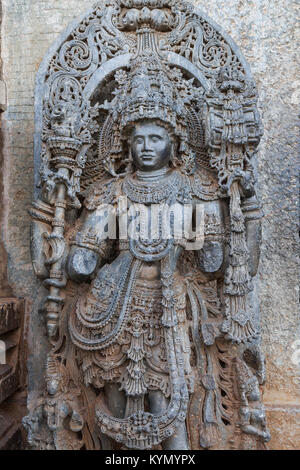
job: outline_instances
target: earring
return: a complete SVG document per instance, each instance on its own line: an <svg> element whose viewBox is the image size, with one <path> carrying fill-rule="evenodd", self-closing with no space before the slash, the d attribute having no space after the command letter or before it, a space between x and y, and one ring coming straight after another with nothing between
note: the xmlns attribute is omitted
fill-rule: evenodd
<svg viewBox="0 0 300 470"><path fill-rule="evenodd" d="M172 166L175 168L179 167L180 166L180 162L175 149L175 142L172 142L171 155L170 161Z"/></svg>
<svg viewBox="0 0 300 470"><path fill-rule="evenodd" d="M134 169L132 153L131 146L129 143L128 157L125 162L127 163L125 171L126 174L130 174L133 173Z"/></svg>
<svg viewBox="0 0 300 470"><path fill-rule="evenodd" d="M191 175L195 172L196 166L196 155L194 152L190 151L189 152L185 152L182 156L182 160L183 164L182 169L183 173L187 175Z"/></svg>

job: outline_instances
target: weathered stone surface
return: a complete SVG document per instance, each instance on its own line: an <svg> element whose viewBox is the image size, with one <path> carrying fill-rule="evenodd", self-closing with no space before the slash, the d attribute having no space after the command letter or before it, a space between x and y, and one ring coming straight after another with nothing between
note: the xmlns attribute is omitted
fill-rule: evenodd
<svg viewBox="0 0 300 470"><path fill-rule="evenodd" d="M15 421L6 416L5 417L0 415L0 450L20 450L22 441L22 437L21 426L16 424Z"/></svg>
<svg viewBox="0 0 300 470"><path fill-rule="evenodd" d="M25 310L23 301L15 298L0 298L0 336L1 346L4 347L4 354L1 355L0 374L0 419L2 428L6 426L7 429L0 438L0 449L13 449L20 448L21 443L20 424L20 419L11 424L11 417L17 417L20 410L18 406L14 408L12 413L1 416L4 409L9 405L9 401L21 385L20 376L21 378L20 369L24 369L25 359L21 353L24 347L24 340L21 327ZM21 373L24 377L25 370Z"/></svg>
<svg viewBox="0 0 300 470"><path fill-rule="evenodd" d="M19 383L19 376L17 372L12 371L10 366L8 366L10 370L7 370L5 374L4 373L2 378L1 375L1 368L7 366L0 366L0 403L1 403L9 397L17 390Z"/></svg>
<svg viewBox="0 0 300 470"><path fill-rule="evenodd" d="M21 311L19 308L19 301L16 299L0 299L0 336L19 327L21 322Z"/></svg>
<svg viewBox="0 0 300 470"><path fill-rule="evenodd" d="M0 81L0 111L5 111L6 107L6 88L5 81L4 83L1 79Z"/></svg>
<svg viewBox="0 0 300 470"><path fill-rule="evenodd" d="M0 367L0 379L1 381L9 375L12 371L12 366L11 366L8 364L1 364Z"/></svg>
<svg viewBox="0 0 300 470"><path fill-rule="evenodd" d="M264 210L262 254L256 288L256 292L261 301L262 323L262 346L266 354L268 390L274 397L280 392L287 396L299 397L298 366L292 362L293 344L299 337L298 296L298 248L297 127L299 92L296 52L299 48L296 23L298 5L292 0L259 0L244 2L237 0L213 0L209 3L202 1L194 2L227 31L241 48L250 65L259 89L260 105L265 131L258 156L259 166L259 192L263 200ZM3 129L5 137L4 194L5 217L2 226L2 235L9 258L9 279L15 295L25 297L32 307L31 322L29 327L30 345L30 372L29 381L31 389L38 387L45 361L44 339L45 329L43 320L38 314L38 309L45 292L35 284L30 258L29 245L29 217L26 211L31 205L33 182L33 110L34 78L38 67L48 47L71 20L92 6L95 1L59 0L46 1L40 0L3 0L4 11L2 56L4 68L4 79L7 85L8 107L3 119ZM295 435L289 437L289 419L291 415L286 398L282 397L280 420L276 415L277 411L269 410L269 424L273 437L268 448L285 448L292 444L300 448ZM294 419L292 427L296 429L298 423ZM34 325L35 337L31 336Z"/></svg>
<svg viewBox="0 0 300 470"><path fill-rule="evenodd" d="M258 152L258 180L265 216L263 221L262 250L259 273L257 277L258 293L261 304L262 332L262 346L266 354L267 366L267 389L284 392L299 397L298 366L291 361L292 345L299 337L299 287L298 188L298 107L300 92L300 83L297 77L298 64L296 56L297 44L300 38L297 34L296 19L299 14L299 4L290 0L280 2L265 0L243 2L234 0L227 2L210 2L209 6L204 6L202 1L196 3L228 31L240 46L250 65L258 87L260 99L260 107L264 128L264 135Z"/></svg>

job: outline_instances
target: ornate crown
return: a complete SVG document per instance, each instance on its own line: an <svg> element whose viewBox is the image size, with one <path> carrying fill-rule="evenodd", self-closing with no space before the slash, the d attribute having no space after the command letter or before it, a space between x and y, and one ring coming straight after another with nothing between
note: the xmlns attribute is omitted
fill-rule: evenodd
<svg viewBox="0 0 300 470"><path fill-rule="evenodd" d="M179 143L179 154L186 167L189 166L189 172L195 162L195 152L192 151L192 147L204 149L204 139L201 120L201 111L203 103L203 90L194 86L193 81L185 78L179 69L170 67L151 51L145 51L132 60L129 73L124 70L117 71L115 79L118 84L117 88L114 92L115 97L111 103L106 102L101 107L110 112L101 131L99 152L108 171L113 174L112 159L119 160L123 151L123 141L128 138L129 131L136 122L147 119L158 120L166 124L178 139Z"/></svg>
<svg viewBox="0 0 300 470"><path fill-rule="evenodd" d="M178 95L178 91L169 77L170 71L152 55L147 56L145 55L137 58L130 74L128 82L124 90L120 89L120 95L117 91L117 109L121 118L120 126L125 129L133 123L139 120L146 119L158 119L170 125L175 132L178 127L179 121L181 121L181 127L185 129L185 122L183 118L185 113L185 107L182 101Z"/></svg>

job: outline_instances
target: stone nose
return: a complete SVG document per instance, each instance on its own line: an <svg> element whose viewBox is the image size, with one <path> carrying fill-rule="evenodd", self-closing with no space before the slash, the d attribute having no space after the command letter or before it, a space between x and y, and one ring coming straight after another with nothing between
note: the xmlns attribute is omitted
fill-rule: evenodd
<svg viewBox="0 0 300 470"><path fill-rule="evenodd" d="M150 138L148 137L144 137L143 142L143 151L145 151L152 150L151 145Z"/></svg>

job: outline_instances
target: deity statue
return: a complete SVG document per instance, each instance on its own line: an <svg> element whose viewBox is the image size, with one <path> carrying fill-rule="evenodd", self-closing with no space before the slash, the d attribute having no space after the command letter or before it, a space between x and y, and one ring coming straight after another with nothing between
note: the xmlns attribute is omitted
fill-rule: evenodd
<svg viewBox="0 0 300 470"><path fill-rule="evenodd" d="M95 56L89 72L77 72L84 91L78 91L74 73L58 64L67 49L79 48L84 35L82 27L76 29L75 40L65 43L50 64L47 98L43 103L45 124L42 139L41 193L33 206L32 254L35 271L50 290L45 309L50 348L47 371L47 390L43 403L24 420L34 444L33 428L46 417L52 435L42 447L66 448L191 450L205 448L262 448L269 439L259 387L262 383L263 357L257 353L258 320L253 303L252 280L258 268L261 212L255 193L255 171L251 161L261 136L261 126L256 108L255 87L237 58L205 76L211 79L211 86L195 66L180 55L178 34L183 42L183 22L200 34L202 30L217 41L213 28L192 14L192 6L170 0L122 0L108 2L104 10L95 9L88 36L107 23L115 33L114 48L123 48L113 59L103 58L97 70ZM247 370L256 390L248 393L244 376ZM70 428L63 429L67 417ZM241 439L245 433L251 442Z"/></svg>

